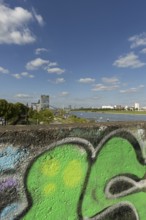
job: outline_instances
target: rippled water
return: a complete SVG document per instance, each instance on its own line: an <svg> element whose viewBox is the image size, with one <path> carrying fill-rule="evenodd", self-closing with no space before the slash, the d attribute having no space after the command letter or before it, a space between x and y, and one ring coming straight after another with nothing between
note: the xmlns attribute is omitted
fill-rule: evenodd
<svg viewBox="0 0 146 220"><path fill-rule="evenodd" d="M82 118L86 118L97 121L98 122L116 121L146 121L146 115L130 114L113 114L105 113L89 112L74 111L70 113L72 114Z"/></svg>

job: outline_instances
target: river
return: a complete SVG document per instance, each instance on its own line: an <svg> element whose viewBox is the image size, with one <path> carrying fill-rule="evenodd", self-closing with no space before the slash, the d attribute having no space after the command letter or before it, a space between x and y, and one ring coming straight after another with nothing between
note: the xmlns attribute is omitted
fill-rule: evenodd
<svg viewBox="0 0 146 220"><path fill-rule="evenodd" d="M77 111L72 111L71 113L72 115L76 115L77 117L91 119L89 120L94 120L98 122L117 121L146 121L146 115L132 114L118 114L103 113L93 112Z"/></svg>

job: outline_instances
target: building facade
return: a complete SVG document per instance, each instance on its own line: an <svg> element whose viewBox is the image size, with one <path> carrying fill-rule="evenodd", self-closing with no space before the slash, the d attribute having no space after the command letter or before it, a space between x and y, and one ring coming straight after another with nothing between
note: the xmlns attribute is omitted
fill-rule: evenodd
<svg viewBox="0 0 146 220"><path fill-rule="evenodd" d="M40 100L40 110L47 109L49 108L49 95L41 95Z"/></svg>
<svg viewBox="0 0 146 220"><path fill-rule="evenodd" d="M37 103L31 103L31 106L33 110L37 110L39 113L40 110L49 109L50 105L49 104L50 99L49 101L49 95L41 95L41 96Z"/></svg>
<svg viewBox="0 0 146 220"><path fill-rule="evenodd" d="M139 103L135 103L134 106L135 109L138 110L140 109L140 104Z"/></svg>

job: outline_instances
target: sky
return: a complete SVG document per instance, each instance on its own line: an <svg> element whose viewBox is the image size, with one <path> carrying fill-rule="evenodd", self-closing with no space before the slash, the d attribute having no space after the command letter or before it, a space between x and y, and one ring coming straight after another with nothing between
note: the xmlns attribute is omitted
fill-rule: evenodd
<svg viewBox="0 0 146 220"><path fill-rule="evenodd" d="M5 99L9 102L20 102L29 104L38 101L41 95L50 95L50 105L56 107L68 107L70 104L73 108L82 107L100 107L103 105L112 105L133 106L136 101L142 106L146 106L146 0L42 0L0 0L0 99Z"/></svg>

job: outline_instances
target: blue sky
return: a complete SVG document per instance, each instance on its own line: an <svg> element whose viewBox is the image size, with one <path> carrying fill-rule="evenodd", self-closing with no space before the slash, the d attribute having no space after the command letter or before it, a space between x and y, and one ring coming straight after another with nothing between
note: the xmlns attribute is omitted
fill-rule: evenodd
<svg viewBox="0 0 146 220"><path fill-rule="evenodd" d="M38 101L41 94L50 95L50 104L54 106L64 107L70 105L73 107L99 107L103 105L124 105L132 106L135 102L139 102L141 106L146 106L146 0L140 0L59 0L0 0L0 98L6 99L10 102L16 102L29 103Z"/></svg>

